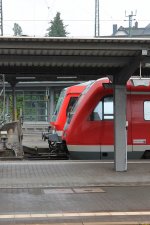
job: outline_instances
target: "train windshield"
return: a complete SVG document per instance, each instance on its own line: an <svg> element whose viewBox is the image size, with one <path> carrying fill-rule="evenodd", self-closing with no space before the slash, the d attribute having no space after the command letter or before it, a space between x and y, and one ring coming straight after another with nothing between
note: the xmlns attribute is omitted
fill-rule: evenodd
<svg viewBox="0 0 150 225"><path fill-rule="evenodd" d="M51 120L52 122L56 121L57 116L60 110L60 108L62 104L66 94L67 89L66 88L62 90L60 94L59 98L57 102L55 110Z"/></svg>
<svg viewBox="0 0 150 225"><path fill-rule="evenodd" d="M78 97L71 97L66 111L66 116L71 112L78 99Z"/></svg>
<svg viewBox="0 0 150 225"><path fill-rule="evenodd" d="M68 115L67 122L68 125L70 123L72 118L75 113L77 108L78 108L78 106L81 102L85 95L88 91L92 85L95 81L91 80L93 81L90 81L86 88L84 90L81 94L76 102L72 108L72 109Z"/></svg>
<svg viewBox="0 0 150 225"><path fill-rule="evenodd" d="M94 82L95 81L91 81L84 90L79 97L78 100L72 109L72 112L70 113L75 114L75 112L78 106L81 102L85 95L88 91Z"/></svg>

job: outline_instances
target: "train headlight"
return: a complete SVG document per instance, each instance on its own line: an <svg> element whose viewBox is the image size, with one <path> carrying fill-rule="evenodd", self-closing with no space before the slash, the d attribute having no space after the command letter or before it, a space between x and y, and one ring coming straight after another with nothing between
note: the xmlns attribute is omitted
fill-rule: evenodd
<svg viewBox="0 0 150 225"><path fill-rule="evenodd" d="M7 139L7 131L0 131L0 137L2 141Z"/></svg>
<svg viewBox="0 0 150 225"><path fill-rule="evenodd" d="M6 143L8 139L7 132L8 131L0 131L0 137L1 141L3 144L4 150L6 147Z"/></svg>

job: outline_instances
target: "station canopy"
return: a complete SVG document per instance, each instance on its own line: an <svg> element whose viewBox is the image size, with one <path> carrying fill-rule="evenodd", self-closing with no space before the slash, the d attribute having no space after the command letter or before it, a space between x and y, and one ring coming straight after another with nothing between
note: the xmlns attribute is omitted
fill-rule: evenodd
<svg viewBox="0 0 150 225"><path fill-rule="evenodd" d="M5 79L10 83L16 83L20 81L80 81L93 80L107 76L111 78L114 83L119 84L125 84L128 79L132 76L150 77L150 38L83 38L51 38L47 37L43 38L19 37L0 37L0 74L5 74Z"/></svg>

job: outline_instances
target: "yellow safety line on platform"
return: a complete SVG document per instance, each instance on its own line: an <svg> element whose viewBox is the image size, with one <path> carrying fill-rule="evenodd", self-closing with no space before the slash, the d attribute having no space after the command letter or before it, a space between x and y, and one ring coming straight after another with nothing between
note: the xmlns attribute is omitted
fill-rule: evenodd
<svg viewBox="0 0 150 225"><path fill-rule="evenodd" d="M145 222L141 222L132 221L128 222L71 222L71 223L69 222L65 223L67 222L63 223L64 222L60 223L61 222L57 223L39 223L37 224L36 222L36 225L150 225L150 223L146 221ZM27 223L26 225L33 225L33 223L31 224ZM16 223L19 225L24 225L26 224L22 224L18 223L20 224Z"/></svg>
<svg viewBox="0 0 150 225"><path fill-rule="evenodd" d="M150 211L135 211L133 212L94 212L76 213L53 213L33 214L10 214L0 215L0 219L14 219L31 218L52 218L69 217L88 217L105 216L139 216L144 215L142 216L150 215Z"/></svg>

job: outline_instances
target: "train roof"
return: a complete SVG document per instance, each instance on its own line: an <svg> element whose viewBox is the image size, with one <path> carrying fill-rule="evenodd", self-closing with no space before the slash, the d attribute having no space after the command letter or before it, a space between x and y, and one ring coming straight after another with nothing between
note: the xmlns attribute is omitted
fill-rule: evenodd
<svg viewBox="0 0 150 225"><path fill-rule="evenodd" d="M101 86L105 86L104 84L110 83L110 84L112 83L109 79L108 77L104 77L97 80L92 80L78 84L68 87L64 88L64 91L65 89L67 93L75 93L82 92L84 90L85 86L89 89L88 87L92 86L93 84L97 85L96 84ZM150 91L150 78L131 77L127 83L127 90L134 91ZM113 85L110 85L110 87L111 89ZM108 85L107 87L109 87Z"/></svg>
<svg viewBox="0 0 150 225"><path fill-rule="evenodd" d="M128 91L130 90L131 91L150 91L150 78L145 78L135 77L131 77L128 81L126 86ZM93 84L95 83L96 84L104 87L104 88L106 87L110 89L115 86L113 84L107 76L103 78L101 78L95 81ZM113 85L107 85L108 83L112 84Z"/></svg>
<svg viewBox="0 0 150 225"><path fill-rule="evenodd" d="M65 89L67 90L66 93L66 94L73 93L81 93L85 88L86 87L90 85L95 82L95 80L92 80L85 82L75 85L71 86Z"/></svg>

